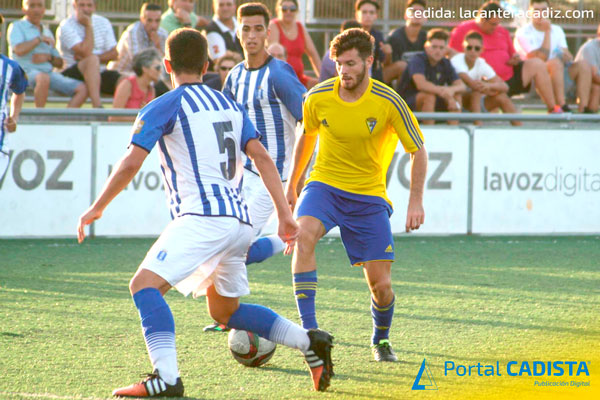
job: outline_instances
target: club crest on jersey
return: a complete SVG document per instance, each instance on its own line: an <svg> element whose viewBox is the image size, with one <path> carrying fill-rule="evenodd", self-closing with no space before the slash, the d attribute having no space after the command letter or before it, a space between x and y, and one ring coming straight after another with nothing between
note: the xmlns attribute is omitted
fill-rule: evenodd
<svg viewBox="0 0 600 400"><path fill-rule="evenodd" d="M329 125L326 119L323 119L321 122L321 124L325 127L329 128Z"/></svg>
<svg viewBox="0 0 600 400"><path fill-rule="evenodd" d="M134 129L133 133L134 135L140 133L145 122L145 121L137 119L134 125Z"/></svg>
<svg viewBox="0 0 600 400"><path fill-rule="evenodd" d="M377 123L377 119L372 117L366 119L366 123L370 132L371 133L372 133Z"/></svg>

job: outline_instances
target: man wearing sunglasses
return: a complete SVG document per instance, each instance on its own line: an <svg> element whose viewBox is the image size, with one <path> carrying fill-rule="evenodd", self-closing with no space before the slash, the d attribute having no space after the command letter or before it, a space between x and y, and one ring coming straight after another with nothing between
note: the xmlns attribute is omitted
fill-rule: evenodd
<svg viewBox="0 0 600 400"><path fill-rule="evenodd" d="M237 22L235 18L236 8L235 0L213 0L213 5L214 15L211 21L205 29L205 33L208 43L209 55L210 59L214 61L225 55L226 51L231 51L243 56L243 51L239 40L236 34L238 26Z"/></svg>
<svg viewBox="0 0 600 400"><path fill-rule="evenodd" d="M589 101L588 106L584 113L598 113L600 102L600 24L597 30L597 36L587 41L579 50L575 58L576 62L583 60L587 61L592 66L592 88Z"/></svg>

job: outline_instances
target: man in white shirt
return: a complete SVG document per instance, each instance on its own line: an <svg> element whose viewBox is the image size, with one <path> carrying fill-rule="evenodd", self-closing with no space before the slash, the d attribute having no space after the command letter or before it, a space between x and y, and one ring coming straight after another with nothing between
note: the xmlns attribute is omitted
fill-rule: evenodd
<svg viewBox="0 0 600 400"><path fill-rule="evenodd" d="M476 113L482 112L482 108L491 112L499 108L505 113L516 113L515 107L507 93L509 89L508 85L497 75L493 69L480 55L483 50L483 38L479 32L471 31L465 37L463 44L464 53L459 53L451 58L451 63L459 77L461 78L467 87L467 91L462 94L463 105L470 111ZM516 126L521 125L520 121L512 121L511 123ZM475 121L475 125L481 125L481 121Z"/></svg>
<svg viewBox="0 0 600 400"><path fill-rule="evenodd" d="M235 52L243 56L243 51L239 39L236 34L238 24L235 18L236 6L235 0L213 0L214 15L211 22L205 29L205 33L208 43L209 57L213 61L225 55L227 50Z"/></svg>
<svg viewBox="0 0 600 400"><path fill-rule="evenodd" d="M597 113L600 107L600 25L599 25L596 38L588 40L579 50L575 58L575 62L582 61L586 61L592 66L592 88L589 101L588 106L584 111L584 113Z"/></svg>
<svg viewBox="0 0 600 400"><path fill-rule="evenodd" d="M96 8L95 0L73 0L74 14L66 20L62 21L57 30L58 48L65 62L65 68L62 72L63 75L85 82L87 87L90 98L94 107L101 107L100 92L113 95L116 87L121 77L120 73L116 71L106 70L105 64L117 58L118 54L116 48L117 44L111 23L105 18L94 13Z"/></svg>
<svg viewBox="0 0 600 400"><path fill-rule="evenodd" d="M573 55L569 52L565 34L562 28L551 23L550 18L549 0L530 0L530 12L533 20L528 24L518 29L515 35L514 43L515 49L523 59L534 58L539 58L546 62L547 69L551 77L552 85L557 104L561 105L563 111L570 112L565 99L565 81L572 80L576 85L576 94L578 101L579 112L583 112L589 101L590 96L592 75L591 66L585 61L573 62Z"/></svg>

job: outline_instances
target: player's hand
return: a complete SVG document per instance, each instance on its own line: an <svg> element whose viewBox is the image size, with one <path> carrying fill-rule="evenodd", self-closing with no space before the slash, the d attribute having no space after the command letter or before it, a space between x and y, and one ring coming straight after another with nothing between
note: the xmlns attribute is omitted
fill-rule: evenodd
<svg viewBox="0 0 600 400"><path fill-rule="evenodd" d="M174 14L181 24L191 24L190 13L180 8L176 10Z"/></svg>
<svg viewBox="0 0 600 400"><path fill-rule="evenodd" d="M415 204L409 202L405 229L407 233L413 230L417 230L423 224L425 219L425 215L423 207L421 203Z"/></svg>
<svg viewBox="0 0 600 400"><path fill-rule="evenodd" d="M516 53L507 61L508 66L509 65L510 65L514 66L518 64L521 60L520 56Z"/></svg>
<svg viewBox="0 0 600 400"><path fill-rule="evenodd" d="M472 89L479 92L484 92L486 85L481 81L474 81Z"/></svg>
<svg viewBox="0 0 600 400"><path fill-rule="evenodd" d="M286 217L280 217L278 227L278 236L286 243L286 247L283 254L288 255L292 253L294 247L299 234L299 226L293 218L291 213L287 213Z"/></svg>
<svg viewBox="0 0 600 400"><path fill-rule="evenodd" d="M91 17L88 16L82 12L76 12L76 18L79 23L85 27L89 26L91 23Z"/></svg>
<svg viewBox="0 0 600 400"><path fill-rule="evenodd" d="M564 49L562 53L562 60L564 64L569 63L573 61L573 57L571 53L568 50Z"/></svg>
<svg viewBox="0 0 600 400"><path fill-rule="evenodd" d="M291 211L292 212L294 211L298 196L296 189L291 187L288 180L288 182L285 192L286 198Z"/></svg>
<svg viewBox="0 0 600 400"><path fill-rule="evenodd" d="M14 118L9 116L10 117L7 117L4 124L6 129L9 133L15 132L17 127L17 123L15 119Z"/></svg>
<svg viewBox="0 0 600 400"><path fill-rule="evenodd" d="M97 210L91 207L80 216L78 223L77 231L78 243L80 243L84 240L85 236L84 227L90 224L94 221L102 217L102 212Z"/></svg>

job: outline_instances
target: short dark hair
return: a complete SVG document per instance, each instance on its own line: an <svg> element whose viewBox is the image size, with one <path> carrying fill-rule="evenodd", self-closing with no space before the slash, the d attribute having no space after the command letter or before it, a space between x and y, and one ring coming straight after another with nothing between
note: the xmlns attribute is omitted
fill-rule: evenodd
<svg viewBox="0 0 600 400"><path fill-rule="evenodd" d="M530 0L530 6L532 6L534 4L543 3L547 3L549 7L550 5L550 0Z"/></svg>
<svg viewBox="0 0 600 400"><path fill-rule="evenodd" d="M483 43L483 39L482 35L479 32L472 30L465 35L464 40L465 41L470 39L474 39L478 40Z"/></svg>
<svg viewBox="0 0 600 400"><path fill-rule="evenodd" d="M416 4L420 5L425 9L427 8L426 1L427 0L409 0L406 5L406 8L409 8L415 5Z"/></svg>
<svg viewBox="0 0 600 400"><path fill-rule="evenodd" d="M281 7L283 2L290 1L288 2L293 2L297 8L298 7L299 7L297 0L278 0L277 5L277 7Z"/></svg>
<svg viewBox="0 0 600 400"><path fill-rule="evenodd" d="M449 38L449 35L447 31L443 29L439 28L435 28L428 31L426 39L427 37L427 42L431 42L431 40L442 40L446 42L448 42Z"/></svg>
<svg viewBox="0 0 600 400"><path fill-rule="evenodd" d="M485 19L489 19L493 17L493 16L500 17L504 11L501 5L495 0L491 0L486 2L480 7L478 11L478 15L484 14Z"/></svg>
<svg viewBox="0 0 600 400"><path fill-rule="evenodd" d="M265 26L269 26L270 17L270 13L268 9L265 5L261 3L254 2L252 3L248 3L244 4L238 8L237 14L237 18L238 22L241 22L242 17L246 17L250 16L261 15L264 17L265 22Z"/></svg>
<svg viewBox="0 0 600 400"><path fill-rule="evenodd" d="M162 13L162 9L161 6L153 3L151 3L146 2L142 4L140 11L140 15L144 15L142 14L146 11L161 11Z"/></svg>
<svg viewBox="0 0 600 400"><path fill-rule="evenodd" d="M345 52L352 49L356 49L363 60L367 58L373 54L375 40L368 32L360 28L351 28L340 33L332 40L330 48L330 56L333 60Z"/></svg>
<svg viewBox="0 0 600 400"><path fill-rule="evenodd" d="M132 63L133 61L132 68L137 77L141 77L143 74L143 67L150 67L154 60L160 60L161 58L159 54L154 48L148 48L136 54L133 58Z"/></svg>
<svg viewBox="0 0 600 400"><path fill-rule="evenodd" d="M355 11L361 10L360 9L361 7L366 4L370 4L374 6L377 10L380 10L380 6L378 2L375 0L356 0L355 5Z"/></svg>
<svg viewBox="0 0 600 400"><path fill-rule="evenodd" d="M207 45L207 39L198 31L191 28L180 28L171 32L167 39L165 55L170 62L173 72L178 73L193 73L202 74L204 66L208 60Z"/></svg>
<svg viewBox="0 0 600 400"><path fill-rule="evenodd" d="M357 21L353 19L348 19L350 20L346 20L341 24L340 31L341 32L353 28L361 28L361 24Z"/></svg>

